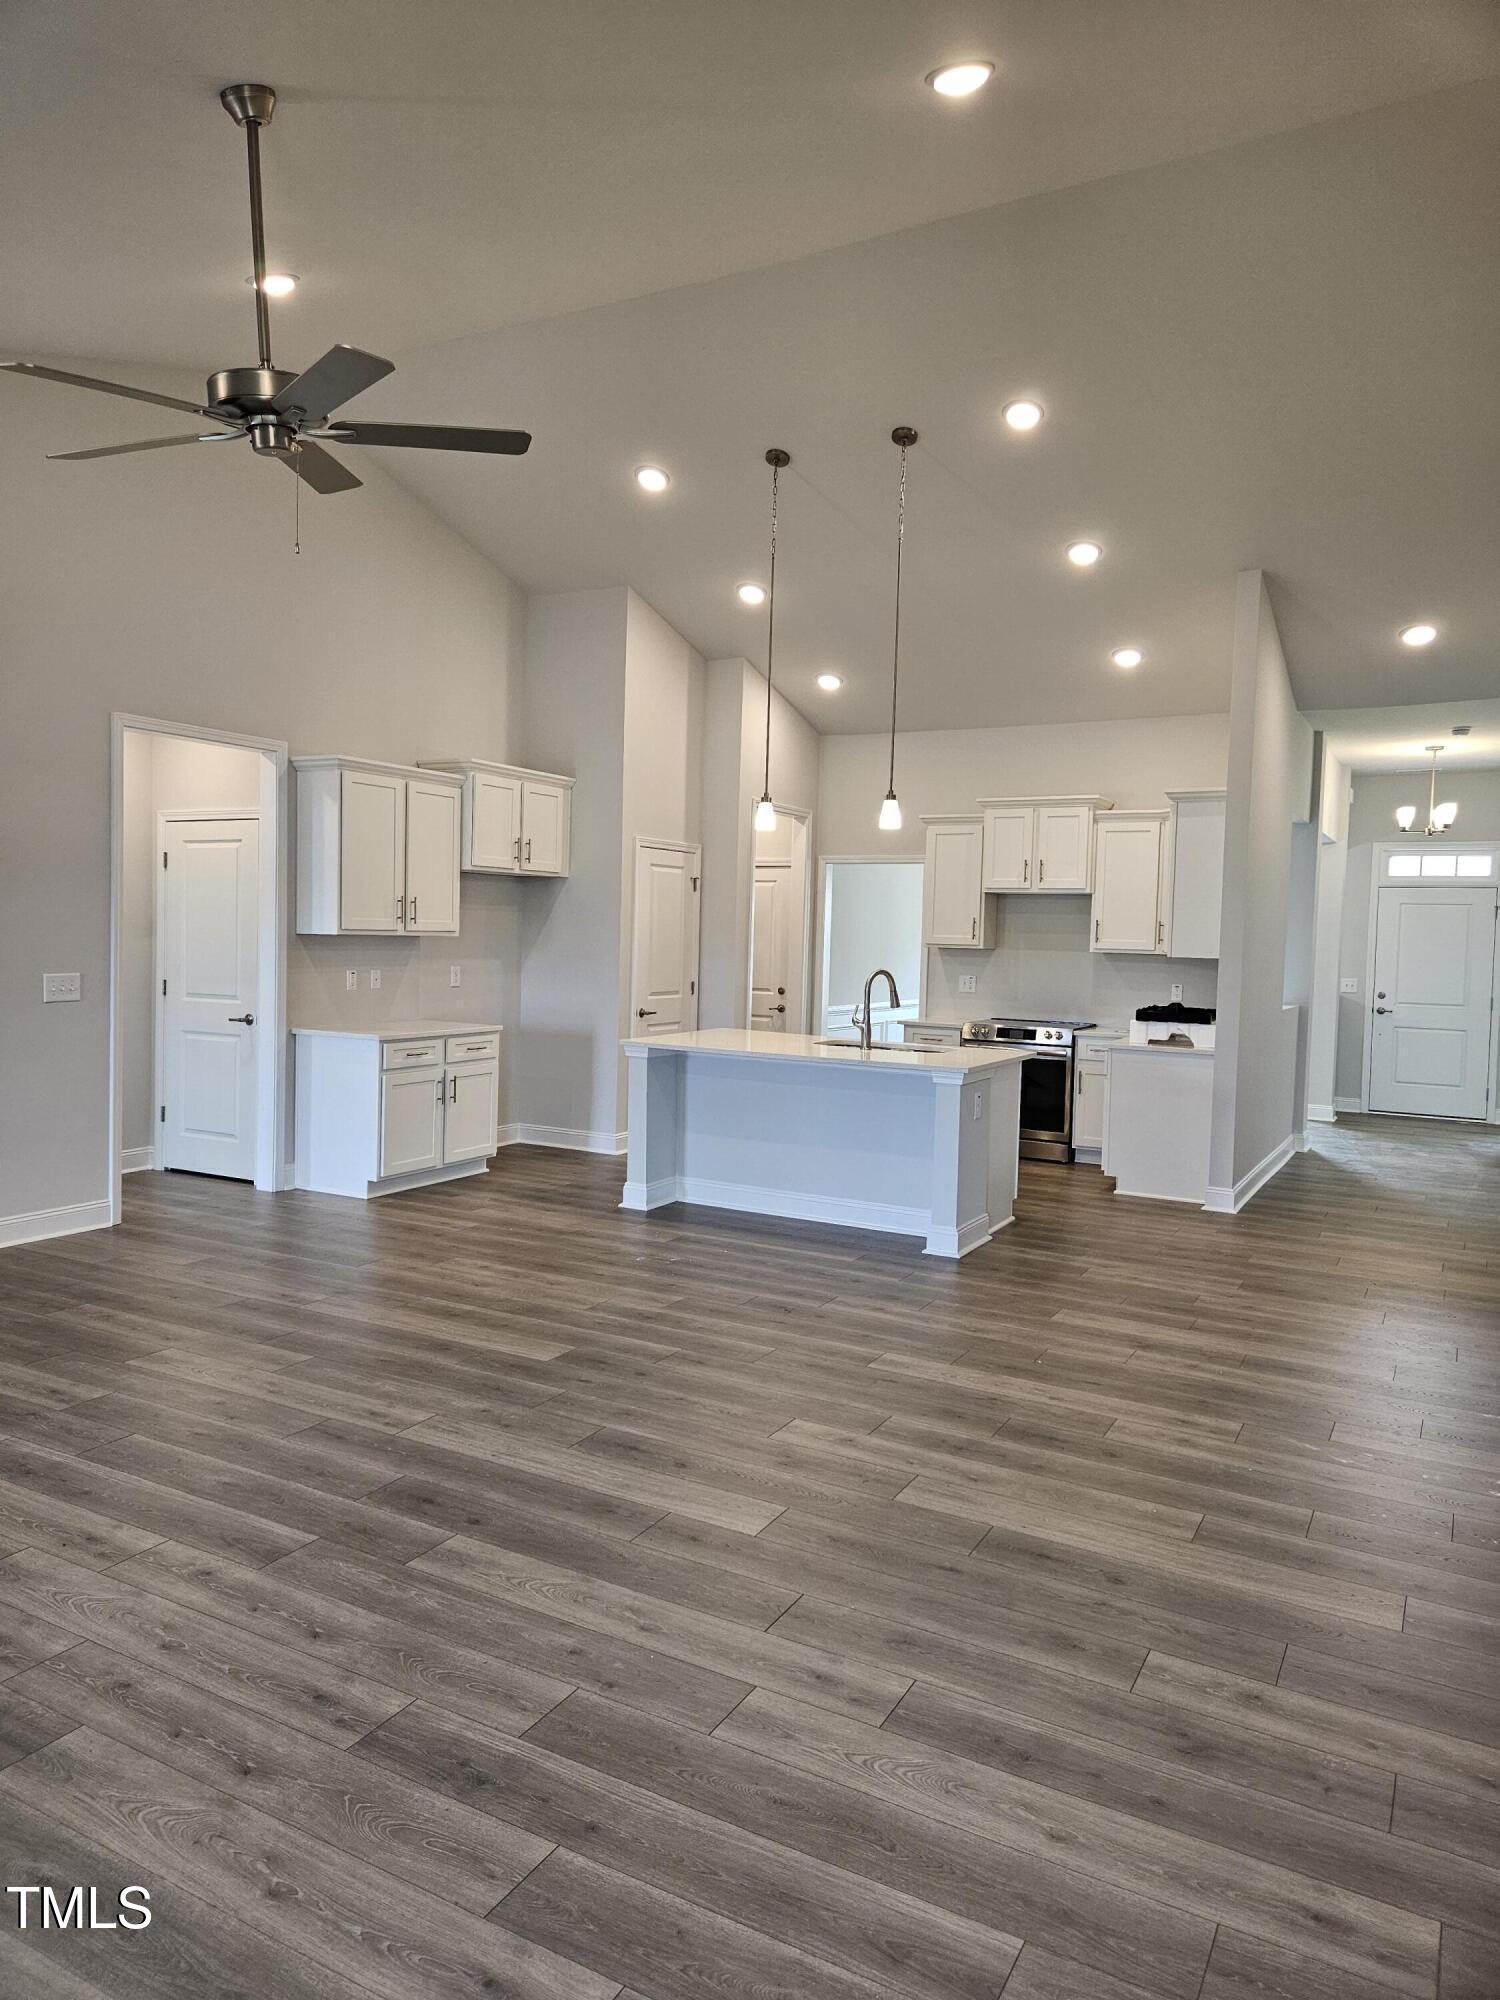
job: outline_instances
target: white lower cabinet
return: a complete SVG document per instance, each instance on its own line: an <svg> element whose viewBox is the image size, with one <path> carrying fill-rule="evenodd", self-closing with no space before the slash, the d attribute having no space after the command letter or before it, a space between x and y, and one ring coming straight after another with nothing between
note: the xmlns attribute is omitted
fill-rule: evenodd
<svg viewBox="0 0 1500 2000"><path fill-rule="evenodd" d="M1098 1153L1103 1147L1105 1099L1108 1076L1107 1063L1080 1065L1075 1068L1074 1089L1073 1144L1076 1152Z"/></svg>
<svg viewBox="0 0 1500 2000"><path fill-rule="evenodd" d="M1153 811L1113 811L1096 815L1091 945L1094 950L1156 955L1165 949L1165 923L1162 909L1163 869L1167 812Z"/></svg>
<svg viewBox="0 0 1500 2000"><path fill-rule="evenodd" d="M296 1029L295 1113L296 1185L309 1190L366 1198L481 1171L498 1146L499 1027L409 1023L371 1030Z"/></svg>

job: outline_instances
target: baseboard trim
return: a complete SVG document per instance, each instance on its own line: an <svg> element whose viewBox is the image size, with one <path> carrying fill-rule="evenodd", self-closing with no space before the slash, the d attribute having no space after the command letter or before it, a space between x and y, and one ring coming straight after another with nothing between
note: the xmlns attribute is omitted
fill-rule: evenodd
<svg viewBox="0 0 1500 2000"><path fill-rule="evenodd" d="M515 1122L500 1127L498 1142L501 1148L521 1144L615 1156L626 1153L628 1135L624 1132L605 1132L521 1122Z"/></svg>
<svg viewBox="0 0 1500 2000"><path fill-rule="evenodd" d="M1232 1187L1209 1187L1203 1205L1210 1212L1236 1214L1293 1158L1297 1149L1294 1135L1289 1135Z"/></svg>
<svg viewBox="0 0 1500 2000"><path fill-rule="evenodd" d="M155 1169L155 1145L123 1149L121 1160L121 1172L127 1174Z"/></svg>
<svg viewBox="0 0 1500 2000"><path fill-rule="evenodd" d="M900 1235L929 1237L930 1217L926 1210L686 1176L666 1176L651 1182L626 1182L621 1206L644 1212L674 1202ZM983 1227L987 1238L991 1225L986 1217Z"/></svg>
<svg viewBox="0 0 1500 2000"><path fill-rule="evenodd" d="M113 1226L112 1204L108 1199L59 1207L0 1218L0 1249Z"/></svg>
<svg viewBox="0 0 1500 2000"><path fill-rule="evenodd" d="M1357 1096L1336 1096L1333 1101L1333 1107L1336 1113L1360 1113L1363 1108L1361 1099Z"/></svg>
<svg viewBox="0 0 1500 2000"><path fill-rule="evenodd" d="M1309 1103L1306 1112L1307 1119L1312 1122L1323 1123L1336 1123L1338 1112L1337 1104L1315 1104Z"/></svg>

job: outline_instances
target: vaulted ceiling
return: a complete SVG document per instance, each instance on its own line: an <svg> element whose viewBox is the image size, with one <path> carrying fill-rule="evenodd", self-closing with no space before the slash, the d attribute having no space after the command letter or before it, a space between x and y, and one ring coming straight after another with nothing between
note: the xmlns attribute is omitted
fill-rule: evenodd
<svg viewBox="0 0 1500 2000"><path fill-rule="evenodd" d="M1226 701L1229 579L1246 564L1267 567L1301 699L1325 708L1480 695L1500 687L1496 367L1500 359L1500 22L1492 4L1393 0L1057 0L912 7L903 0L537 0L305 5L305 0L23 0L0 19L0 340L8 354L181 364L189 391L210 368L246 359L251 329L240 139L214 100L222 82L256 76L282 93L265 149L272 260L303 280L277 321L279 358L295 366L337 338L399 354L398 373L358 403L366 415L527 425L537 444L520 462L388 453L381 461L528 588L631 582L707 653L763 656L763 618L740 607L733 586L764 573L765 446L789 447L777 659L792 697L824 728L878 728L887 698L896 421L914 423L903 720L911 726L1203 711ZM928 68L973 53L1000 65L980 99L945 105L922 86ZM1001 402L1036 393L1047 421L1024 440L998 423ZM149 420L99 401L98 442L148 434ZM110 480L129 505L129 459L40 475ZM1439 644L1415 657L1393 636L1419 616L1440 624ZM646 459L671 470L669 493L647 501L630 475ZM1061 552L1079 534L1102 541L1106 558L1085 576ZM1129 641L1147 657L1128 675L1104 656ZM822 668L846 677L833 698L812 686ZM14 383L5 396L74 393Z"/></svg>

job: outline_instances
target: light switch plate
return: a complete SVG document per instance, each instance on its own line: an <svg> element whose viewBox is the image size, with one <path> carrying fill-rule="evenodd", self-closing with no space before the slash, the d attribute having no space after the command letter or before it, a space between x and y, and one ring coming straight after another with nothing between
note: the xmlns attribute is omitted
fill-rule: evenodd
<svg viewBox="0 0 1500 2000"><path fill-rule="evenodd" d="M81 1000L81 973L44 973L43 986L43 1004L58 1002L76 1002Z"/></svg>
<svg viewBox="0 0 1500 2000"><path fill-rule="evenodd" d="M356 991L358 984L358 975L356 969L346 969L346 991Z"/></svg>
<svg viewBox="0 0 1500 2000"><path fill-rule="evenodd" d="M380 989L381 985L381 973L379 969L371 969L369 975L369 986L372 991Z"/></svg>
<svg viewBox="0 0 1500 2000"><path fill-rule="evenodd" d="M449 973L450 988L458 988L461 984L461 965L451 963Z"/></svg>
<svg viewBox="0 0 1500 2000"><path fill-rule="evenodd" d="M958 983L958 990L963 993L974 993L977 989L977 976L972 973L964 973L959 976Z"/></svg>
<svg viewBox="0 0 1500 2000"><path fill-rule="evenodd" d="M1346 977L1340 979L1340 993L1346 995L1356 995L1359 990L1359 982L1357 977Z"/></svg>

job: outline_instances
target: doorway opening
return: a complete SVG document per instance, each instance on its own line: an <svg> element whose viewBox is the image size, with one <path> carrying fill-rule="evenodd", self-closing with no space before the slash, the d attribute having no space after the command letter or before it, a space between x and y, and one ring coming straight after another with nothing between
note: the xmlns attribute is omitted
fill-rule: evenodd
<svg viewBox="0 0 1500 2000"><path fill-rule="evenodd" d="M774 829L753 832L753 878L750 906L748 1021L752 1028L770 1032L807 1033L808 1024L808 972L811 925L811 860L810 815L806 810L776 804Z"/></svg>
<svg viewBox="0 0 1500 2000"><path fill-rule="evenodd" d="M875 1040L902 1040L903 1022L919 1015L923 966L922 921L923 863L920 858L896 861L880 857L825 857L822 868L822 939L819 1014L822 1033L835 1035L849 1029L869 974L882 966L893 973L903 1005L873 1004L871 1031Z"/></svg>
<svg viewBox="0 0 1500 2000"><path fill-rule="evenodd" d="M291 1184L286 1168L286 904L282 858L287 850L287 747L284 743L118 713L112 718L110 1177L112 1221L119 1222L124 1172L179 1169L247 1181L268 1192Z"/></svg>

